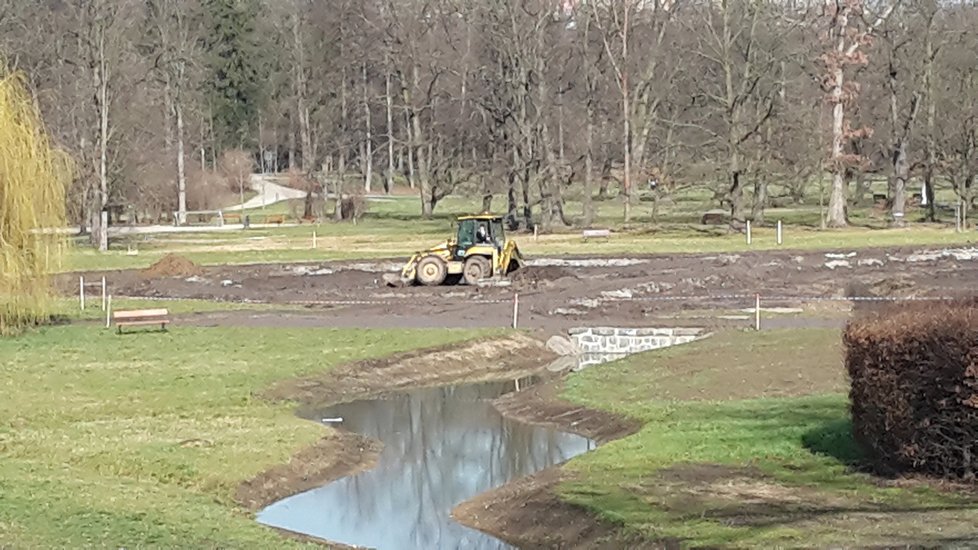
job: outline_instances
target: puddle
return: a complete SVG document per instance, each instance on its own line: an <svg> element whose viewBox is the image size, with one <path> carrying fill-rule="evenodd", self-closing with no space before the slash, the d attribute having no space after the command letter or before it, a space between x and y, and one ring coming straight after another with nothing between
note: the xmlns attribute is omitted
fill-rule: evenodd
<svg viewBox="0 0 978 550"><path fill-rule="evenodd" d="M259 523L344 544L382 550L456 548L498 550L514 548L505 543L452 521L450 511L461 502L520 477L528 475L596 448L591 439L504 419L491 405L490 400L531 384L526 380L413 391L382 400L365 400L316 411L306 417L383 441L384 448L376 468L275 503L258 514Z"/></svg>

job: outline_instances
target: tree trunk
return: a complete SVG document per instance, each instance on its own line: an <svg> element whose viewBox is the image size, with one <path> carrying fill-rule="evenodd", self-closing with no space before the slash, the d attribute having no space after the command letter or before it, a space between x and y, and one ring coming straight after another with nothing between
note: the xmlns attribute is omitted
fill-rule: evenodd
<svg viewBox="0 0 978 550"><path fill-rule="evenodd" d="M845 52L845 33L840 33L835 53L840 57L833 71L834 78L831 96L833 108L832 143L832 165L833 177L827 216L827 225L831 227L844 227L848 225L846 207L846 197L844 157L845 123L843 95L844 83L844 70L842 64L842 58ZM845 29L849 26L845 8L840 13L839 29Z"/></svg>
<svg viewBox="0 0 978 550"><path fill-rule="evenodd" d="M176 157L177 163L178 195L178 215L180 224L185 223L187 208L186 174L185 163L185 129L184 124L182 99L178 96L175 106L176 114L177 142L177 153Z"/></svg>
<svg viewBox="0 0 978 550"><path fill-rule="evenodd" d="M366 62L362 66L363 92L363 104L365 120L365 151L364 189L367 194L372 193L373 167L373 153L371 112L370 108L368 79Z"/></svg>
<svg viewBox="0 0 978 550"><path fill-rule="evenodd" d="M108 251L107 222L108 184L108 148L109 126L108 83L107 64L105 48L105 27L100 25L99 30L99 103L100 120L99 133L99 168L100 196L99 205L100 209L98 239L98 249L103 252Z"/></svg>
<svg viewBox="0 0 978 550"><path fill-rule="evenodd" d="M305 70L305 54L299 12L293 12L293 38L294 68L293 72L294 78L294 90L296 98L296 112L298 120L298 128L301 150L301 161L302 171L307 174L313 170L314 160L309 109L307 103L307 80ZM295 154L295 140L293 128L290 144L290 168L292 168Z"/></svg>
<svg viewBox="0 0 978 550"><path fill-rule="evenodd" d="M893 153L893 182L894 191L892 201L893 203L891 212L893 217L892 224L897 227L901 227L905 225L906 186L909 179L909 163L907 157L907 145L905 139L901 139L897 145Z"/></svg>
<svg viewBox="0 0 978 550"><path fill-rule="evenodd" d="M593 224L594 216L593 196L594 178L594 161L593 157L594 135L594 109L593 102L589 100L587 106L586 139L584 186L583 208L584 226L589 228Z"/></svg>
<svg viewBox="0 0 978 550"><path fill-rule="evenodd" d="M432 204L425 198L432 196L431 185L425 156L420 141L422 134L421 123L413 101L413 90L420 90L420 72L417 64L412 64L411 70L412 72L411 89L403 86L404 102L408 107L411 127L409 142L409 147L412 151L415 163L415 167L422 207L422 217L429 220L433 214ZM429 155L427 159L431 160Z"/></svg>
<svg viewBox="0 0 978 550"><path fill-rule="evenodd" d="M925 37L925 93L927 104L926 127L926 139L925 148L926 162L923 175L928 201L928 221L936 222L936 212L934 178L937 162L936 158L935 135L936 105L934 86L934 60L935 56L932 31L929 25Z"/></svg>
<svg viewBox="0 0 978 550"><path fill-rule="evenodd" d="M754 185L754 199L752 207L751 216L752 222L757 225L763 224L765 219L765 207L767 202L768 188L768 183L765 175L759 174L756 178Z"/></svg>
<svg viewBox="0 0 978 550"><path fill-rule="evenodd" d="M295 116L292 112L287 115L288 121L288 168L290 172L296 168L296 135Z"/></svg>
<svg viewBox="0 0 978 550"><path fill-rule="evenodd" d="M387 71L385 77L385 92L387 125L387 150L388 162L385 187L385 193L390 194L394 187L394 172L395 168L394 161L394 136L393 113L393 99L391 91L391 76L390 71Z"/></svg>

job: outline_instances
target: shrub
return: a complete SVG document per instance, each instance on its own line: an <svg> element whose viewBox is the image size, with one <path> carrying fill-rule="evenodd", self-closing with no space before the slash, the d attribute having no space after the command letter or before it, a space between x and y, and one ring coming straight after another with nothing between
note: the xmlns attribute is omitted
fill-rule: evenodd
<svg viewBox="0 0 978 550"><path fill-rule="evenodd" d="M845 333L846 365L851 382L850 397L854 437L877 472L888 475L907 472L915 472L947 478L974 480L978 457L978 301L958 300L951 302L920 302L908 305L882 307L867 311L849 323Z"/></svg>

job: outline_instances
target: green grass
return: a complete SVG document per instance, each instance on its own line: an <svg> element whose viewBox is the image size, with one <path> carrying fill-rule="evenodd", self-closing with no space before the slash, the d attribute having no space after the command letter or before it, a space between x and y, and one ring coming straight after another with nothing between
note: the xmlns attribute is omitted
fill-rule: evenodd
<svg viewBox="0 0 978 550"><path fill-rule="evenodd" d="M225 233L200 233L156 236L114 243L109 252L103 254L81 245L73 247L61 269L65 271L82 271L106 269L131 269L147 267L168 253L177 253L201 265L235 265L265 263L368 259L407 259L413 252L432 246L450 235L450 227L446 221L406 222L368 219L356 226L349 224L329 224ZM970 233L957 233L945 227L920 225L909 229L878 229L852 228L841 230L823 231L807 228L786 228L785 244L778 247L774 229L763 228L755 230L753 244L748 247L743 236L720 230L694 227L676 227L657 230L639 229L615 234L611 238L583 243L579 231L544 235L537 239L524 234L512 235L528 257L547 257L567 255L618 255L741 252L752 250L820 250L902 246L957 246L973 244L978 235ZM139 255L131 256L126 253L128 244L136 244ZM317 232L317 249L312 247L312 232Z"/></svg>
<svg viewBox="0 0 978 550"><path fill-rule="evenodd" d="M322 224L232 231L144 235L114 238L107 253L94 252L81 238L59 267L64 271L141 268L150 265L168 252L178 253L202 265L240 264L390 258L405 258L416 251L432 246L450 234L454 215L482 210L481 200L454 196L440 202L433 219L425 220L419 217L419 199L413 195L398 195L371 200L366 217L356 224L326 221ZM678 195L673 202L663 205L656 223L652 223L650 202L635 202L632 223L622 224L622 204L617 198L595 202L595 226L615 229L618 233L608 240L581 243L579 228L554 228L554 233L544 234L537 240L525 233L513 235L529 256L549 256L575 254L597 255L735 252L748 250L744 237L721 228L698 225L703 212L710 209L711 193L704 189L693 189ZM870 208L852 208L849 215L854 227L843 230L820 230L820 213L816 196L807 198L805 204L766 210L768 223L781 219L786 224L784 248L804 250L888 246L960 245L972 243L978 236L972 232L954 233L953 215L943 214L939 224L914 223L910 229L897 230L887 229L887 214ZM778 249L773 227L757 227L752 250ZM583 207L578 193L569 190L565 210L572 221L579 224ZM286 201L250 213L288 214L300 206L301 201ZM910 208L907 219L913 223L923 218L923 210ZM501 196L493 204L497 213L505 207ZM873 191L885 191L885 182L878 182ZM317 248L312 247L312 232L317 232ZM130 246L140 251L138 255L127 255ZM946 192L938 200L951 201Z"/></svg>
<svg viewBox="0 0 978 550"><path fill-rule="evenodd" d="M560 498L586 507L629 531L651 539L682 539L691 547L823 547L831 545L940 544L959 538L975 538L978 518L978 497L937 490L921 483L898 486L853 470L861 455L852 440L837 346L837 332L795 331L728 333L688 346L640 356L580 372L570 379L564 395L573 402L638 418L646 424L640 432L570 461L567 468L573 477L559 488Z"/></svg>
<svg viewBox="0 0 978 550"><path fill-rule="evenodd" d="M296 418L289 404L269 404L253 396L275 381L327 370L348 361L382 356L416 347L421 342L432 347L471 338L475 333L460 331L399 331L176 328L167 333L149 332L122 336L89 326L45 328L14 339L0 340L0 498L0 548L161 547L283 548L297 545L256 524L250 514L236 506L230 497L239 483L274 465L286 462L293 453L326 435L326 428ZM208 442L201 446L180 445L190 439Z"/></svg>
<svg viewBox="0 0 978 550"><path fill-rule="evenodd" d="M280 311L301 310L301 307L278 304L266 304L231 302L217 302L208 300L180 299L156 300L133 298L112 298L111 310L156 309L163 308L168 310L171 315L176 315L230 311ZM53 314L56 318L71 321L104 321L105 313L101 308L101 297L88 295L86 299L86 308L81 311L79 302L77 298L61 298L57 300Z"/></svg>

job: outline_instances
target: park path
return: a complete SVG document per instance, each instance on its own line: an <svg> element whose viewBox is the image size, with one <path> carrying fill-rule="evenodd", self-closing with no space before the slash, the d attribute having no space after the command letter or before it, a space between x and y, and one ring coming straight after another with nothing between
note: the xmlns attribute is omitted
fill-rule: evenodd
<svg viewBox="0 0 978 550"><path fill-rule="evenodd" d="M224 211L239 211L256 209L269 206L284 201L296 199L305 199L306 192L275 183L269 175L259 174L253 174L250 181L251 189L259 193L258 195L241 204L225 208Z"/></svg>

